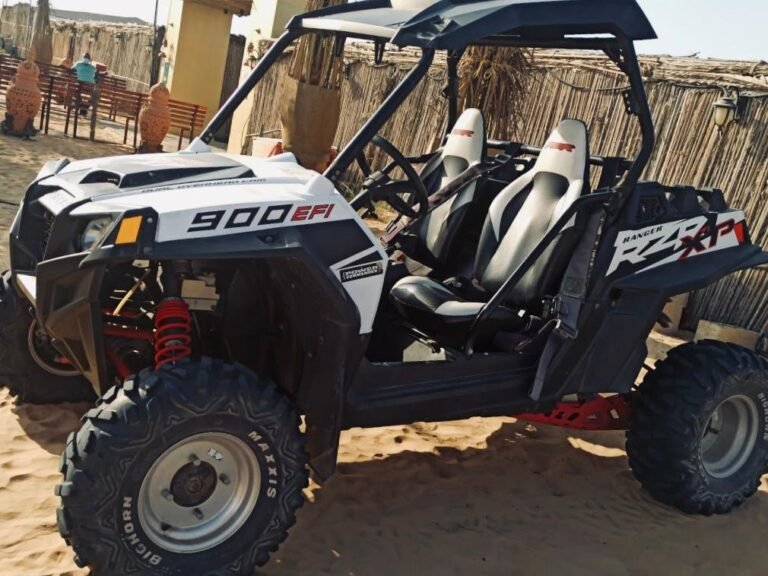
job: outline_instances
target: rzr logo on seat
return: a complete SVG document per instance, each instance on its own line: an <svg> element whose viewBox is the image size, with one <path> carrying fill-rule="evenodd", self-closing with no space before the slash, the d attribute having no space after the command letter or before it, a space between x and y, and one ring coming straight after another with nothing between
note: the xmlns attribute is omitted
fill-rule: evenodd
<svg viewBox="0 0 768 576"><path fill-rule="evenodd" d="M471 130L459 128L455 128L452 132L451 134L454 135L459 136L470 137L474 136L475 132Z"/></svg>
<svg viewBox="0 0 768 576"><path fill-rule="evenodd" d="M260 227L281 225L287 221L292 222L304 222L330 219L336 205L332 204L304 205L295 206L290 204L265 207L262 213L262 207L253 207L201 212L195 214L187 233L205 232L216 230L223 224L222 230L241 230Z"/></svg>
<svg viewBox="0 0 768 576"><path fill-rule="evenodd" d="M572 144L557 142L549 142L545 145L545 149L550 149L560 151L569 152L573 152L576 148L576 146Z"/></svg>
<svg viewBox="0 0 768 576"><path fill-rule="evenodd" d="M687 259L705 253L709 253L738 246L748 241L745 217L742 212L730 212L716 216L705 216L657 225L638 230L624 231L618 235L615 246L616 250L607 273L609 275L622 268L628 273L648 270L666 264ZM637 265L650 263L638 270Z"/></svg>

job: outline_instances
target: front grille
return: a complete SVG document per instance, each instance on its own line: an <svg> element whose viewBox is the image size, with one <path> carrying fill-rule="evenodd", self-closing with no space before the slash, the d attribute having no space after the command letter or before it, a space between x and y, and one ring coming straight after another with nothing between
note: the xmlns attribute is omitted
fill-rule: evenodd
<svg viewBox="0 0 768 576"><path fill-rule="evenodd" d="M40 256L42 260L45 256L52 232L55 219L54 215L46 210L43 216L43 220L42 235L40 241Z"/></svg>
<svg viewBox="0 0 768 576"><path fill-rule="evenodd" d="M23 260L23 266L28 269L32 269L44 259L52 236L55 219L55 215L49 211L38 202L33 201L23 208L19 230L19 242Z"/></svg>

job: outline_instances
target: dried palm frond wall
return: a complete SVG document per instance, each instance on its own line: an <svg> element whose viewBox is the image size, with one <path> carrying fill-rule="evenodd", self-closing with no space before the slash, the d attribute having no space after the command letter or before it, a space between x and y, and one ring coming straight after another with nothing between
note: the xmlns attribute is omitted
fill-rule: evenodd
<svg viewBox="0 0 768 576"><path fill-rule="evenodd" d="M32 43L35 53L35 61L51 65L53 57L52 31L50 20L50 8L48 0L39 0L38 5L33 22Z"/></svg>
<svg viewBox="0 0 768 576"><path fill-rule="evenodd" d="M483 47L470 47L462 58L459 70L461 79L460 88L460 110L475 107L483 110L486 123L486 131L490 138L507 138L509 134L515 133L521 120L519 103L524 100L528 90L532 57L532 52L518 48L485 46Z"/></svg>
<svg viewBox="0 0 768 576"><path fill-rule="evenodd" d="M343 69L343 59L338 57L334 53L334 38L330 36L322 37L316 34L301 37L294 53L290 71L291 77L304 83L325 88L338 89L341 84ZM345 4L348 0L309 0L304 11L308 12L324 8Z"/></svg>
<svg viewBox="0 0 768 576"><path fill-rule="evenodd" d="M768 250L768 64L661 57L643 57L642 64L657 130L657 147L644 177L671 185L682 184L723 189L730 204L746 211L754 240ZM569 52L534 52L526 90L520 95L509 89L507 101L496 105L511 105L520 121L509 121L509 134L491 134L542 146L550 132L563 117L583 119L590 126L590 145L594 154L633 156L641 141L635 120L626 115L621 96L626 80L603 56L579 55ZM371 51L358 47L347 47L343 90L342 120L335 141L340 145L346 143L414 64L417 56L409 51L387 53L385 64L374 65ZM751 270L731 276L693 295L687 316L687 327L693 327L702 318L768 332L768 270ZM427 77L381 131L406 153L420 153L435 148L445 127L446 102L442 94L446 81L444 62L437 62ZM287 58L270 73L257 91L250 133L278 128L280 86L291 60ZM749 99L743 120L719 133L713 124L712 105L721 95L720 86L736 86Z"/></svg>

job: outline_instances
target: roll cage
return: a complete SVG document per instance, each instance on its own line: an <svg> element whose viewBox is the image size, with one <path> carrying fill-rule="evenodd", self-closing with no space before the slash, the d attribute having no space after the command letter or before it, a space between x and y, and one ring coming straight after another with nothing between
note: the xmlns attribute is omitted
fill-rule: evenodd
<svg viewBox="0 0 768 576"><path fill-rule="evenodd" d="M291 43L305 34L316 33L335 36L339 51L348 38L374 41L378 60L382 58L386 44L421 49L419 61L339 154L324 175L335 182L340 178L364 148L425 76L438 49L447 51L448 87L448 127L453 126L458 116L458 67L467 47L482 45L558 49L595 50L604 52L628 78L629 87L623 94L628 113L637 117L642 136L641 148L621 183L614 188L615 198L611 211L618 213L649 162L655 143L654 125L634 45L637 40L656 39L656 34L636 0L440 0L431 4L424 0L365 0L360 2L317 10L291 19L285 32L262 58L248 78L217 113L199 138L208 145L216 132L225 123Z"/></svg>
<svg viewBox="0 0 768 576"><path fill-rule="evenodd" d="M653 153L655 142L654 125L633 41L656 38L656 34L636 0L442 0L429 4L428 0L366 0L361 2L323 9L295 17L288 25L286 31L264 55L248 78L217 113L199 139L207 144L291 44L303 35L314 33L334 36L338 52L349 38L373 41L376 46L376 58L381 61L387 44L421 49L420 59L338 155L324 175L335 183L339 180L368 144L426 75L438 50L447 52L448 87L448 128L454 125L458 115L459 64L468 47L482 45L559 49L595 50L604 52L628 78L629 87L622 93L627 113L636 117L641 130L642 144L635 158L625 166L623 178L616 184L579 199L551 228L539 244L480 311L472 326L464 347L465 352L471 354L479 328L505 300L510 292L577 212L602 204L610 220L617 218L628 204L630 209L639 206L638 182Z"/></svg>

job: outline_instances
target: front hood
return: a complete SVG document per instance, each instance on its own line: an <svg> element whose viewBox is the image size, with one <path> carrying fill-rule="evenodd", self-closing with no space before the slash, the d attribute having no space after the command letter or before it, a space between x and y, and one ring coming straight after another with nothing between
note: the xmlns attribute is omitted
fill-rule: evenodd
<svg viewBox="0 0 768 576"><path fill-rule="evenodd" d="M73 217L87 220L102 217L112 217L114 221L127 212L139 210L152 210L159 218L155 240L159 242L178 240L184 237L199 238L230 234L246 233L259 229L339 221L354 218L355 213L329 180L316 172L303 169L290 154L267 159L219 154L182 152L175 154L118 157L72 163L52 170L53 175L40 177L37 185L48 191L38 198L41 205L56 216L64 212Z"/></svg>
<svg viewBox="0 0 768 576"><path fill-rule="evenodd" d="M106 197L117 197L152 189L171 187L198 182L211 182L235 179L286 177L306 182L317 175L298 166L290 155L272 159L263 159L212 153L198 153L181 152L172 154L132 155L77 161L68 164L54 174L46 176L47 167L43 169L39 182L47 187L61 188L78 200Z"/></svg>

